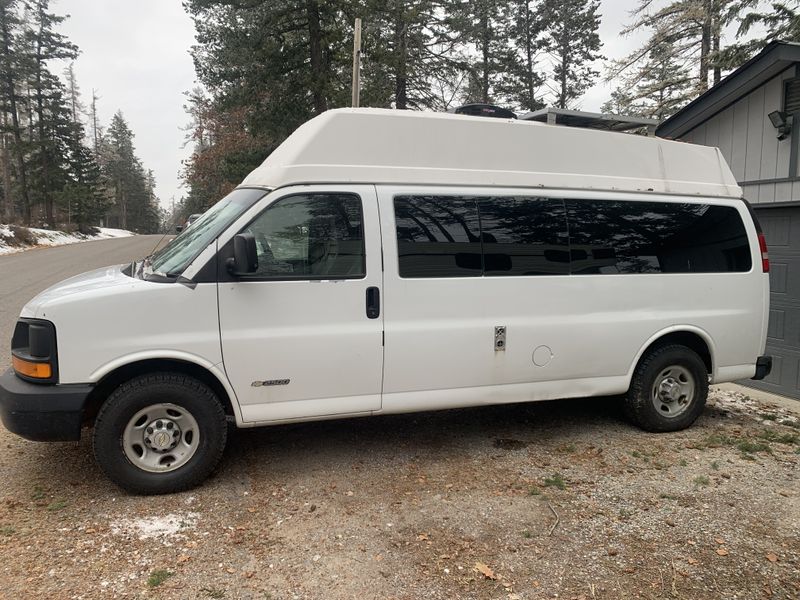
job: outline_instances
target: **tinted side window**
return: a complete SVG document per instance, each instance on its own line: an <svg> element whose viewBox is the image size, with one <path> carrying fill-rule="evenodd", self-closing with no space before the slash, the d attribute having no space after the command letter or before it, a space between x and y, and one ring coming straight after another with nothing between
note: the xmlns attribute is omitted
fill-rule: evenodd
<svg viewBox="0 0 800 600"><path fill-rule="evenodd" d="M350 194L308 194L285 197L271 205L243 230L254 234L258 252L258 268L255 277L269 279L329 279L363 277L365 273L365 262L362 209L360 197Z"/></svg>
<svg viewBox="0 0 800 600"><path fill-rule="evenodd" d="M738 211L732 207L680 203L566 200L569 225L572 273L579 274L616 273L695 273L747 271L751 268L751 254L746 232Z"/></svg>
<svg viewBox="0 0 800 600"><path fill-rule="evenodd" d="M488 276L515 276L569 274L569 244L564 203L559 199L544 199L524 197L497 197L479 200L479 206L484 258L484 273Z"/></svg>
<svg viewBox="0 0 800 600"><path fill-rule="evenodd" d="M460 197L418 196L396 196L394 202L400 276L405 278L442 277L481 277L482 265L478 210L475 199Z"/></svg>

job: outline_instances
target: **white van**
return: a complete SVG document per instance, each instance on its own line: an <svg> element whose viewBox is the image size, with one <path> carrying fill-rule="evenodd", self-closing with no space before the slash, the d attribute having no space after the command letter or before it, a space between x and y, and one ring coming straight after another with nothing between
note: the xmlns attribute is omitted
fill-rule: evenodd
<svg viewBox="0 0 800 600"><path fill-rule="evenodd" d="M647 431L673 431L689 426L703 410L709 384L765 376L772 366L765 349L768 312L768 262L763 236L723 158L716 149L645 137L500 119L368 109L331 110L303 125L236 189L158 253L132 264L110 267L69 279L41 293L24 307L12 339L13 369L0 378L0 413L7 429L31 440L78 440L82 425L94 425L94 455L105 473L121 487L136 493L165 493L191 488L206 478L222 456L229 420L239 427L562 398L625 394L630 419Z"/></svg>

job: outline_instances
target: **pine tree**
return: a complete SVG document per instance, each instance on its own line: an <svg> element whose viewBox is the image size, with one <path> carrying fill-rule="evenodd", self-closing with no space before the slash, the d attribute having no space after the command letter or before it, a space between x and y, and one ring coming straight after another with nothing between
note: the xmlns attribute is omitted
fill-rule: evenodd
<svg viewBox="0 0 800 600"><path fill-rule="evenodd" d="M694 96L694 80L691 76L687 67L675 60L675 51L668 42L663 42L653 46L645 62L627 74L613 93L610 101L603 105L602 110L606 112L635 115L662 120L672 115Z"/></svg>
<svg viewBox="0 0 800 600"><path fill-rule="evenodd" d="M0 169L2 172L2 182L4 210L0 214L5 216L7 222L14 222L16 213L11 170L11 154L10 149L11 143L9 134L7 133L8 127L8 114L3 110L2 117L2 130L0 130Z"/></svg>
<svg viewBox="0 0 800 600"><path fill-rule="evenodd" d="M505 85L507 65L512 62L513 51L509 42L509 15L506 2L499 0L474 0L464 4L456 3L452 24L461 42L469 45L475 51L467 53L466 66L468 81L463 101L467 103L492 103L496 101L498 88Z"/></svg>
<svg viewBox="0 0 800 600"><path fill-rule="evenodd" d="M615 72L619 74L645 60L656 45L665 44L671 48L672 60L697 69L695 93L701 93L708 89L710 74L714 85L720 81L723 65L720 60L722 31L725 25L735 18L736 12L731 10L735 0L677 0L661 5L652 0L639 0L639 5L633 13L635 21L623 30L623 35L644 29L656 32L645 45L618 63Z"/></svg>
<svg viewBox="0 0 800 600"><path fill-rule="evenodd" d="M329 108L350 105L352 29L352 0L282 0L274 2L259 0L244 3L233 0L189 0L184 4L195 22L197 44L192 50L198 79L209 96L197 105L191 101L194 143L210 141L208 146L197 147L183 174L191 187L189 202L199 207L206 206L235 185L302 123ZM368 72L364 83L376 102L387 103L392 99L385 87L389 79L384 73L380 91L373 83Z"/></svg>
<svg viewBox="0 0 800 600"><path fill-rule="evenodd" d="M281 140L303 122L333 106L349 105L350 61L350 26L343 10L345 0L322 2L318 0L283 0L276 2L256 1L245 3L228 0L189 0L184 4L194 20L198 43L192 51L199 80L219 103L222 110L247 108L247 126L254 136ZM273 139L266 148L267 152L277 144Z"/></svg>
<svg viewBox="0 0 800 600"><path fill-rule="evenodd" d="M740 0L729 8L728 23L738 17L739 23L736 35L737 41L747 36L754 28L764 31L763 35L744 41L738 41L722 50L717 61L725 68L733 69L739 66L761 50L767 44L772 41L800 42L800 2L795 0L768 2L765 6L758 0Z"/></svg>
<svg viewBox="0 0 800 600"><path fill-rule="evenodd" d="M92 135L92 149L96 158L99 152L99 146L100 140L103 136L102 126L100 126L97 111L97 102L99 98L95 89L92 89L92 98L90 108L90 120Z"/></svg>
<svg viewBox="0 0 800 600"><path fill-rule="evenodd" d="M157 231L160 225L158 201L155 195L155 182L151 171L145 169L137 156L133 142L134 135L121 111L117 111L113 117L105 135L100 144L99 161L102 175L106 182L114 205L111 216L120 227L143 233Z"/></svg>
<svg viewBox="0 0 800 600"><path fill-rule="evenodd" d="M69 102L69 106L73 122L78 122L80 117L85 111L85 107L80 98L80 90L74 70L74 62L70 62L68 66L64 71L64 77L66 85L66 89Z"/></svg>
<svg viewBox="0 0 800 600"><path fill-rule="evenodd" d="M101 127L96 117L96 98L93 97L93 132L97 137L97 153L86 147L79 88L72 63L66 68L63 82L52 70L59 61L72 61L77 56L78 48L57 30L65 18L50 12L50 0L0 0L0 109L2 113L0 136L0 171L6 217L13 219L19 211L27 224L44 221L51 227L64 221L84 227L96 224L104 217L109 205L109 195L106 188L115 193L99 164ZM157 227L153 216L159 210L154 198L152 182L133 152L132 142L124 171L126 179L120 190L131 191L129 207L138 210L142 227ZM108 170L113 172L117 165L110 161Z"/></svg>
<svg viewBox="0 0 800 600"><path fill-rule="evenodd" d="M63 97L62 87L58 79L48 70L48 63L53 60L71 60L77 57L78 51L76 46L67 40L65 36L55 31L55 27L64 21L65 17L55 15L49 12L50 0L29 0L29 19L25 33L31 52L32 79L29 84L34 94L37 134L35 149L35 158L37 179L32 185L45 208L47 224L51 227L55 227L54 201L52 190L57 188L61 176L59 164L63 158L59 153L52 132L61 125L58 121L64 117L58 104ZM48 115L46 108L49 103L51 110Z"/></svg>
<svg viewBox="0 0 800 600"><path fill-rule="evenodd" d="M431 86L432 80L449 78L461 58L453 51L457 43L447 36L445 10L444 4L438 0L367 0L362 9L367 18L362 36L363 52L363 64L361 105L376 107L393 107L400 109L441 108L442 102Z"/></svg>
<svg viewBox="0 0 800 600"><path fill-rule="evenodd" d="M25 221L30 224L31 216L31 205L28 192L27 175L27 167L25 159L25 147L22 137L23 128L20 121L18 85L23 76L24 66L19 56L19 45L21 21L17 13L19 7L17 0L0 0L0 70L4 119L3 126L3 165L4 195L6 199L6 214L13 216L15 212L14 207L15 201L10 176L9 155L14 155L19 199ZM12 139L8 139L8 132Z"/></svg>
<svg viewBox="0 0 800 600"><path fill-rule="evenodd" d="M114 203L117 214L119 226L124 229L129 228L128 217L129 202L133 196L137 171L137 161L134 150L133 141L134 136L127 123L122 113L118 110L112 118L101 152L101 164L112 191Z"/></svg>
<svg viewBox="0 0 800 600"><path fill-rule="evenodd" d="M77 223L82 231L87 232L90 226L98 225L105 215L111 203L102 186L100 168L95 159L93 152L79 141L84 136L83 125L77 124L71 137L72 143L68 151L67 161L68 165L68 179L59 195L59 204L66 209L69 223Z"/></svg>
<svg viewBox="0 0 800 600"><path fill-rule="evenodd" d="M555 106L562 108L567 108L590 87L600 73L593 68L593 63L602 58L600 51L601 44L598 32L601 17L598 13L599 0L545 0L542 17L545 23L545 37L553 59L554 67L553 71Z"/></svg>
<svg viewBox="0 0 800 600"><path fill-rule="evenodd" d="M67 213L67 223L77 223L81 231L89 233L91 227L100 224L111 203L109 196L103 188L100 169L95 153L84 144L85 130L81 118L84 109L72 62L65 71L67 106L70 122L65 132L67 137L64 146L66 165L66 181L58 196L58 204Z"/></svg>
<svg viewBox="0 0 800 600"><path fill-rule="evenodd" d="M508 4L510 17L508 33L514 49L506 66L508 81L505 87L500 90L500 94L511 104L525 111L532 111L543 107L543 101L536 96L540 87L544 84L546 77L542 69L537 68L538 55L546 50L547 45L542 36L545 26L541 8L541 2L529 0L513 0Z"/></svg>

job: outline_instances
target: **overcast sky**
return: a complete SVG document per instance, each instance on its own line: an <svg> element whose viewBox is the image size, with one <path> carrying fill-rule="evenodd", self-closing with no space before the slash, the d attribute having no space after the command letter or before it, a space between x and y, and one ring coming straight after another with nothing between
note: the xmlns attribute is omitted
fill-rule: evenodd
<svg viewBox="0 0 800 600"><path fill-rule="evenodd" d="M194 72L189 50L194 41L194 32L191 20L182 8L180 0L56 0L51 7L56 13L71 15L61 29L82 51L74 65L85 103L90 103L92 88L99 94L98 112L103 124L108 124L114 112L121 109L136 136L135 141L138 154L146 167L155 171L157 194L167 208L173 195L177 201L187 191L180 187L181 162L191 151L185 145L187 118L183 108L186 93L194 84ZM602 22L600 31L605 57L616 58L625 55L642 42L637 37L621 38L618 33L629 20L628 12L636 0L602 0ZM587 93L580 106L585 110L597 110L610 94L608 87L602 81Z"/></svg>
<svg viewBox="0 0 800 600"><path fill-rule="evenodd" d="M98 111L102 124L107 125L115 112L121 109L136 137L134 141L138 155L146 167L154 171L157 185L156 192L166 208L174 194L177 201L186 190L180 188L181 161L190 153L185 141L188 118L183 108L185 101L184 92L191 89L195 80L189 49L194 42L194 28L179 0L59 0L52 3L52 10L59 14L69 14L70 18L62 24L61 29L82 51L74 65L84 102L89 105L93 87L99 96Z"/></svg>

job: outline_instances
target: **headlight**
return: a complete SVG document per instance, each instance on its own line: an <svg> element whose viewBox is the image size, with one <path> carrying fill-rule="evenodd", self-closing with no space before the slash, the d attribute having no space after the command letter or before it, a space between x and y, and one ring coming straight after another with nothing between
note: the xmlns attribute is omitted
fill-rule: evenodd
<svg viewBox="0 0 800 600"><path fill-rule="evenodd" d="M30 381L45 383L56 383L58 378L56 338L55 326L49 321L38 319L20 319L16 325L12 340L12 365L16 374L23 379Z"/></svg>

